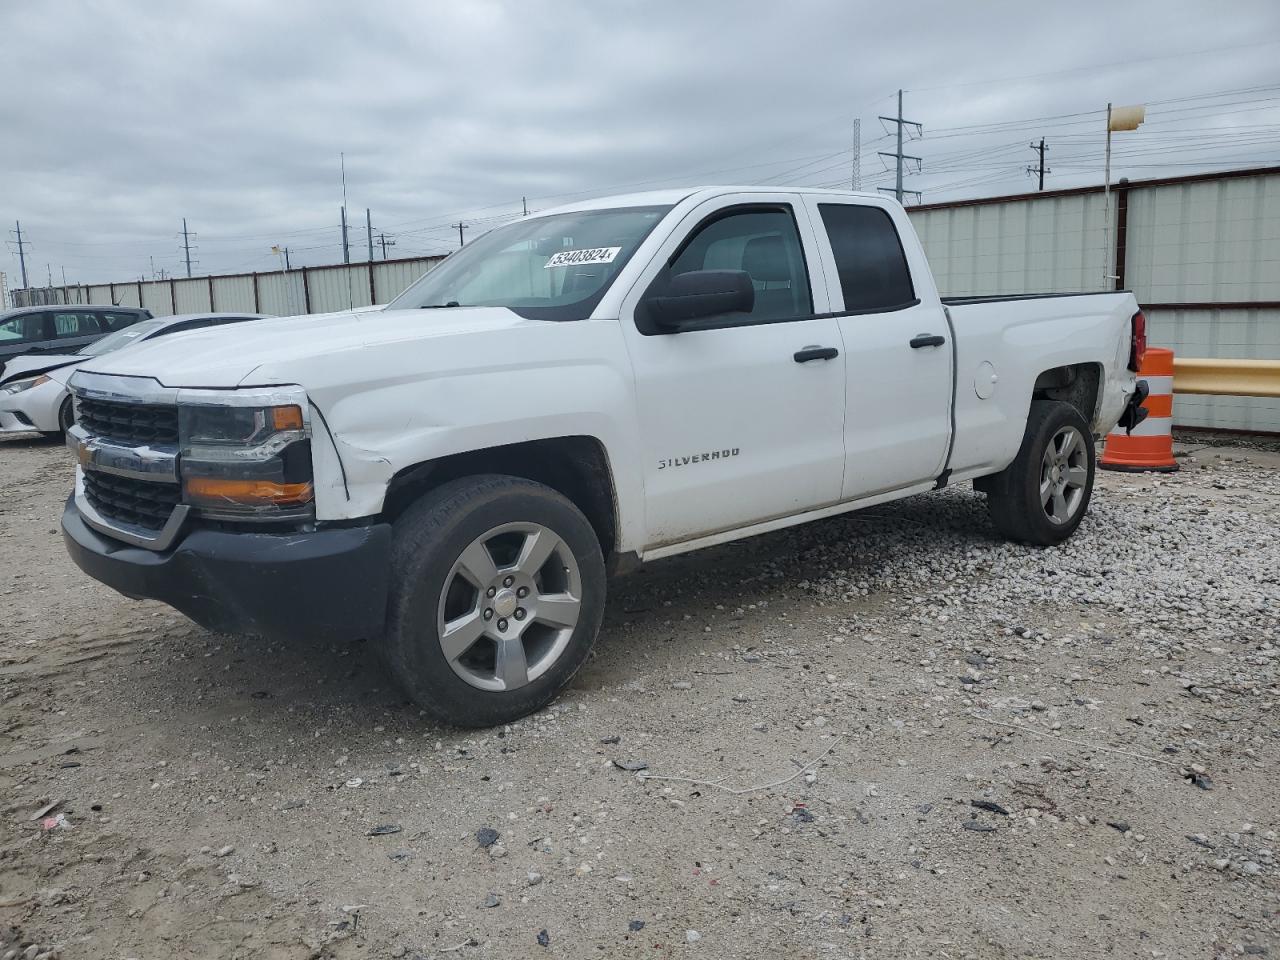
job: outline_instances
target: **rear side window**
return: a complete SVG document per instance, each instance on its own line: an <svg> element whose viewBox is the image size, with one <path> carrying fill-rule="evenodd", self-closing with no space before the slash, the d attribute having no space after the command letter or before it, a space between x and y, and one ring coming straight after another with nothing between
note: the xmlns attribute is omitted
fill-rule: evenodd
<svg viewBox="0 0 1280 960"><path fill-rule="evenodd" d="M896 309L914 304L916 300L904 252L894 224L888 214L881 208L846 204L819 204L819 210L831 244L842 290L845 312L878 312Z"/></svg>
<svg viewBox="0 0 1280 960"><path fill-rule="evenodd" d="M91 312L59 312L53 312L54 331L53 336L58 339L100 335L104 330L100 325L97 316Z"/></svg>

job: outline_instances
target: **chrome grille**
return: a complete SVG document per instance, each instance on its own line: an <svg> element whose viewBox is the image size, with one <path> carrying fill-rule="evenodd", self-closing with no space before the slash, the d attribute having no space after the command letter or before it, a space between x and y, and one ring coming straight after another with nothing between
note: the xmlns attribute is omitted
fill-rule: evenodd
<svg viewBox="0 0 1280 960"><path fill-rule="evenodd" d="M130 403L80 396L77 405L77 420L89 434L128 444L145 445L178 444L178 418L177 407L173 405Z"/></svg>
<svg viewBox="0 0 1280 960"><path fill-rule="evenodd" d="M86 469L83 475L85 496L93 507L106 519L154 530L163 528L180 501L181 493L177 484L137 480Z"/></svg>

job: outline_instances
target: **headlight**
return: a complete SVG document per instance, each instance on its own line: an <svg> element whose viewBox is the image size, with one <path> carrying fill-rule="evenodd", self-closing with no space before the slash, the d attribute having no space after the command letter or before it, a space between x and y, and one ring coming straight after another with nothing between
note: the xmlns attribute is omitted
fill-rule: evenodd
<svg viewBox="0 0 1280 960"><path fill-rule="evenodd" d="M42 375L37 377L15 381L5 385L0 391L10 395L20 393L50 381L49 376Z"/></svg>
<svg viewBox="0 0 1280 960"><path fill-rule="evenodd" d="M182 402L179 409L180 465L184 501L201 515L212 519L246 520L294 520L311 517L314 494L308 421L301 404L276 404L259 406Z"/></svg>

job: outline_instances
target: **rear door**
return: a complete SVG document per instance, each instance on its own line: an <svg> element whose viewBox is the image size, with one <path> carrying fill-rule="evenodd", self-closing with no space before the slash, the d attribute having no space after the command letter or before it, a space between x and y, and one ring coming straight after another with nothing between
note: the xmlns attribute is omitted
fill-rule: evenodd
<svg viewBox="0 0 1280 960"><path fill-rule="evenodd" d="M73 353L81 347L93 342L109 331L100 319L96 311L88 310L73 310L65 308L52 308L51 313L53 325L54 348L61 353Z"/></svg>
<svg viewBox="0 0 1280 960"><path fill-rule="evenodd" d="M792 194L717 197L694 208L680 223L623 301L620 320L634 371L639 431L642 445L648 546L654 547L797 513L839 500L843 470L844 366L836 321L828 315L826 288L820 272L811 280L809 266L817 263L816 239L805 209ZM648 292L661 289L668 276L703 269L746 271L756 291L753 311L697 320L697 328L663 332L646 326L643 302Z"/></svg>
<svg viewBox="0 0 1280 960"><path fill-rule="evenodd" d="M952 348L947 320L933 287L923 255L913 241L910 259L890 209L869 198L807 197L846 357L845 434L846 466L841 498L851 500L913 485L936 478L943 468L951 430Z"/></svg>

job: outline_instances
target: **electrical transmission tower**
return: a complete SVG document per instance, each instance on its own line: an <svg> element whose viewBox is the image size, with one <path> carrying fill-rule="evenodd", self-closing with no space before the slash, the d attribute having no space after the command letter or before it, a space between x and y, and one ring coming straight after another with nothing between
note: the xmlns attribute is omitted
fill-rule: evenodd
<svg viewBox="0 0 1280 960"><path fill-rule="evenodd" d="M1044 175L1053 171L1045 166L1045 154L1048 149L1043 138L1041 138L1038 145L1034 142L1029 145L1030 149L1037 152L1039 156L1038 166L1033 165L1026 168L1028 174L1033 175L1038 175L1038 190L1044 191Z"/></svg>
<svg viewBox="0 0 1280 960"><path fill-rule="evenodd" d="M896 124L896 149L895 153L879 152L880 156L892 158L896 161L896 180L894 188L878 187L880 191L894 194L899 203L902 203L904 194L913 194L919 202L921 195L919 191L903 190L904 161L915 161L917 174L922 170L922 159L917 156L905 155L903 151L904 137L904 127L915 126L917 136L922 136L922 125L918 122L903 119L903 92L900 88L897 96L898 106L897 115L892 117L879 116L880 120Z"/></svg>
<svg viewBox="0 0 1280 960"><path fill-rule="evenodd" d="M16 231L11 231L11 233L16 233L16 245L20 262L22 285L23 290L28 287L28 280L25 253L26 255L26 248L30 246L30 242L23 239L21 228L20 221L15 221Z"/></svg>
<svg viewBox="0 0 1280 960"><path fill-rule="evenodd" d="M861 189L861 144L860 119L854 119L853 124L853 148L851 178L851 189L856 192Z"/></svg>

